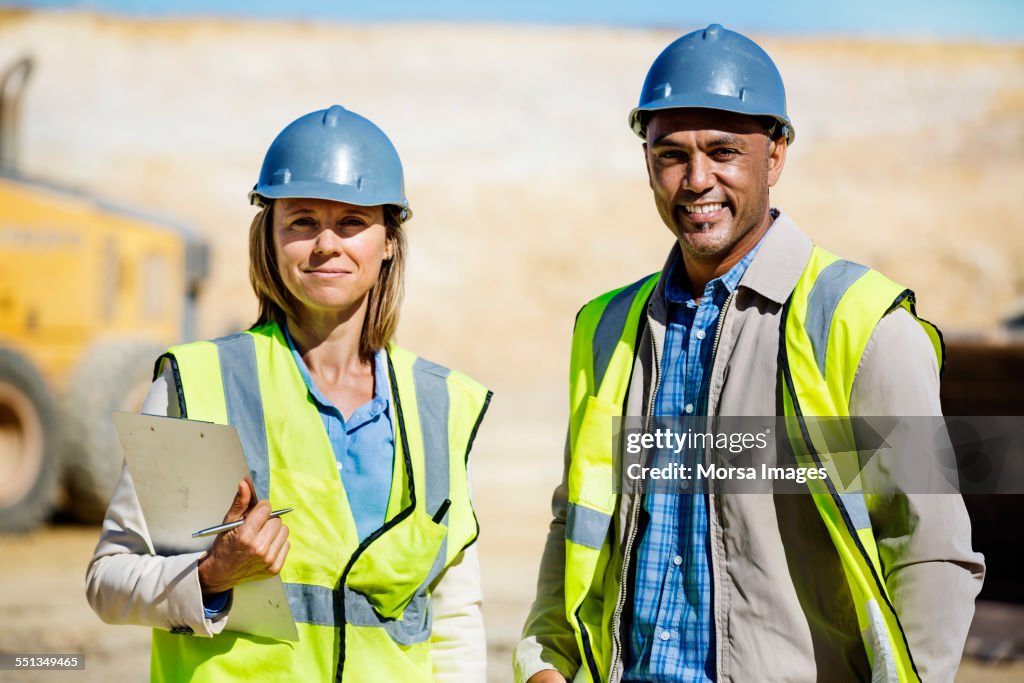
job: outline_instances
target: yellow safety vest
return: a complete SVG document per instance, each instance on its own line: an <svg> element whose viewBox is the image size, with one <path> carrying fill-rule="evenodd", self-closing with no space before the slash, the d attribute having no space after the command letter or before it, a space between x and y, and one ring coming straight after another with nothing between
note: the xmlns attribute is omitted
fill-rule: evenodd
<svg viewBox="0 0 1024 683"><path fill-rule="evenodd" d="M299 637L298 642L274 640L226 630L211 639L155 630L153 634L151 673L153 681L411 681L433 681L429 639L431 628L430 585L477 536L478 526L470 498L466 464L472 443L492 393L471 379L392 345L388 352L396 458L385 524L360 543L329 439L280 328L273 323L225 338L176 346L166 355L175 377L182 417L237 426L258 496L274 505L296 508L288 517L290 551L281 574ZM448 500L451 504L439 524L432 519Z"/></svg>
<svg viewBox="0 0 1024 683"><path fill-rule="evenodd" d="M648 301L660 276L655 274L630 286L609 292L588 303L579 313L573 336L570 383L570 462L566 539L565 611L584 661L574 681L604 681L609 677L613 648L611 626L619 597L622 556L613 547L612 519L618 507L612 445L612 417L624 415L626 395L633 370L637 344ZM816 246L782 314L784 340L779 369L790 443L800 465L833 467L824 436L807 417L846 417L855 372L876 324L887 313L902 306L918 320L931 339L941 368L945 356L940 333L933 324L916 317L914 294L867 267L841 259ZM905 636L883 580L879 556L859 480L839 491L830 479L807 481L838 554L856 604L858 623L875 681L900 682L920 680Z"/></svg>

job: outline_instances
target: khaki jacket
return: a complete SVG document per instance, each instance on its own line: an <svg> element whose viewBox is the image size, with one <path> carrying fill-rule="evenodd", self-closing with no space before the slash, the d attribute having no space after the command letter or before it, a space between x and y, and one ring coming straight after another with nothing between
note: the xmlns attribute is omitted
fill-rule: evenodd
<svg viewBox="0 0 1024 683"><path fill-rule="evenodd" d="M709 538L712 567L717 680L721 683L760 681L866 681L870 672L851 597L837 554L811 496L758 494L716 495L714 484L709 495ZM888 588L923 681L953 681L984 576L983 557L971 549L970 521L959 495L902 493L881 500L869 498L869 511ZM745 274L720 325L717 354L710 374L709 415L770 416L784 412L777 404L777 364L781 310L797 282L810 255L813 242L781 211ZM902 308L880 320L864 353L854 381L850 405L850 415L940 416L938 367L931 345L920 325ZM515 680L524 681L539 670L556 669L571 680L580 665L580 654L566 617L563 597L567 484L565 474L552 499L553 518L541 562L536 598L514 656ZM627 415L645 415L656 383L652 343L661 359L667 319L663 281L659 281L648 308L649 326L643 331L627 401ZM613 530L614 551L621 554L635 531L629 521L635 496L624 490ZM628 643L627 623L608 624ZM625 585L626 605L632 605L631 585Z"/></svg>

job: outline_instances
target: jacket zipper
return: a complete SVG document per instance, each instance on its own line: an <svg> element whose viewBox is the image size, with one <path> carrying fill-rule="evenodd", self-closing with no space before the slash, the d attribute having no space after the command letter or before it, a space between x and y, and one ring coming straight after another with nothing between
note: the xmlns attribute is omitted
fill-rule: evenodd
<svg viewBox="0 0 1024 683"><path fill-rule="evenodd" d="M620 589L617 604L612 617L613 649L611 655L612 666L609 677L610 683L617 681L619 656L622 648L619 625L625 604L626 586L632 548L636 538L637 520L640 505L643 499L643 490L634 499L630 512L629 523L630 532L623 550L623 566L620 578ZM648 402L647 418L645 429L649 431L653 418L654 404L662 381L660 363L649 314L647 320L648 333L651 339L651 346L655 372L655 385ZM716 329L712 350L711 367L713 371L722 330L726 314L736 292L731 292L724 303ZM647 453L645 450L640 461L641 466L645 465Z"/></svg>
<svg viewBox="0 0 1024 683"><path fill-rule="evenodd" d="M611 655L612 667L609 676L609 683L615 683L618 679L618 670L619 654L622 650L620 631L621 616L625 605L626 587L632 547L636 537L638 511L643 499L643 488L641 484L641 491L634 497L629 516L629 524L630 532L623 550L623 565L620 577L620 588L616 607L612 616L612 631L613 647ZM647 418L645 426L645 430L649 431L653 419L654 405L661 382L660 360L649 314L645 318L651 342L652 357L654 361L653 365L655 370L655 385L648 402ZM640 465L644 466L647 456L646 449L641 456Z"/></svg>
<svg viewBox="0 0 1024 683"><path fill-rule="evenodd" d="M712 350L710 369L713 379L718 347L726 316L735 295L735 289L726 299L720 312ZM716 637L715 665L716 680L721 680L717 650L717 643L722 642L720 638ZM707 431L710 431L711 415L718 412L717 402L712 411L710 404L710 392L709 401L707 421ZM711 623L714 624L716 611L714 602L712 599L711 610ZM715 573L713 567L709 566L712 588L713 590ZM709 481L709 490L713 483ZM717 595L717 592L713 591L713 595Z"/></svg>
<svg viewBox="0 0 1024 683"><path fill-rule="evenodd" d="M710 368L713 374L714 366L722 330L727 312L735 295L735 289L726 299L720 312L713 345ZM709 413L715 412L708 410ZM717 409L717 405L714 407Z"/></svg>

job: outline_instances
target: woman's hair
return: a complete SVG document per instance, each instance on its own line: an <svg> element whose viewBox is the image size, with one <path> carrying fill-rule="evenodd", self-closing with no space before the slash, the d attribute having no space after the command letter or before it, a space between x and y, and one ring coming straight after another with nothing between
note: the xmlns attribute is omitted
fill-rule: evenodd
<svg viewBox="0 0 1024 683"><path fill-rule="evenodd" d="M405 237L400 218L400 207L384 205L384 219L387 239L392 243L392 257L383 262L376 282L369 292L369 301L360 339L360 354L366 357L389 344L396 330L400 306L404 293ZM251 222L249 240L249 278L259 303L259 316L253 327L272 322L284 325L288 316L299 319L299 303L287 289L281 279L273 242L273 201L267 200L266 204Z"/></svg>

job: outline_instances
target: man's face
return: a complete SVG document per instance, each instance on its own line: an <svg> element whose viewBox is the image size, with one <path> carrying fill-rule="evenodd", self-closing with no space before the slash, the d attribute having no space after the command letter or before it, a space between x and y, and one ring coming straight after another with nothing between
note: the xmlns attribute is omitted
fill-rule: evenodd
<svg viewBox="0 0 1024 683"><path fill-rule="evenodd" d="M778 181L785 161L786 143L784 138L770 140L761 121L749 116L713 110L689 109L656 111L649 120L644 147L650 182L656 206L663 221L676 236L685 253L698 261L721 261L733 253L739 243L748 250L753 244L746 244L743 238L749 235L760 237L770 224L769 188Z"/></svg>

